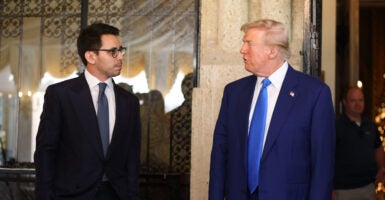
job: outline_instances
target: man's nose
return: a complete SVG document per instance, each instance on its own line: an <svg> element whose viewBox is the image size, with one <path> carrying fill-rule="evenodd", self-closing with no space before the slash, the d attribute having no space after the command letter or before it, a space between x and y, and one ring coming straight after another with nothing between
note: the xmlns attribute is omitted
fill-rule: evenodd
<svg viewBox="0 0 385 200"><path fill-rule="evenodd" d="M240 53L242 54L246 53L246 49L247 49L245 44L243 44L240 49Z"/></svg>

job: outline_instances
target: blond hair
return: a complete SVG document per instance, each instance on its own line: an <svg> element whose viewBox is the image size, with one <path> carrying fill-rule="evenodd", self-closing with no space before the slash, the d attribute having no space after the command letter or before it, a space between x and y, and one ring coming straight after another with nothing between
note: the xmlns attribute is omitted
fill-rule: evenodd
<svg viewBox="0 0 385 200"><path fill-rule="evenodd" d="M283 59L287 60L290 56L289 44L288 39L288 34L285 25L280 22L274 20L268 19L262 19L260 20L259 20L242 25L241 30L246 33L249 29L254 29L252 28L260 29L264 31L264 42L266 45L270 45L278 47L280 51L280 55L281 55Z"/></svg>

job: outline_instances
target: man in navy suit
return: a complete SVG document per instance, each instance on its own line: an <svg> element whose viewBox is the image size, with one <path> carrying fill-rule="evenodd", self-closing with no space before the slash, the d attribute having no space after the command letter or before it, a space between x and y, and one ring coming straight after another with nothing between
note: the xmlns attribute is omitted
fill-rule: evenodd
<svg viewBox="0 0 385 200"><path fill-rule="evenodd" d="M316 78L294 70L287 62L289 55L289 46L287 30L283 24L274 20L264 19L243 25L241 30L245 32L241 52L246 70L254 74L228 84L225 88L221 106L214 133L210 171L209 200L244 200L248 199L271 200L327 200L331 198L334 162L335 136L334 111L329 87ZM265 127L262 138L262 151L260 160L253 162L248 162L248 155L255 150L253 144L249 146L249 131L254 109L263 79L269 79L271 84L267 86L267 105L265 119ZM249 174L248 168L256 163L260 165L257 175L249 180L259 179L258 183L254 189L250 185L248 179Z"/></svg>
<svg viewBox="0 0 385 200"><path fill-rule="evenodd" d="M82 200L113 200L118 199L125 200L138 199L140 150L140 121L139 102L136 97L115 84L111 77L119 75L122 68L122 61L125 50L121 45L119 38L119 30L111 25L96 23L81 31L77 41L78 52L87 69L79 77L49 86L46 91L44 104L36 140L35 162L36 166L36 199L41 200L61 199ZM99 107L99 95L106 97L108 105ZM99 109L104 111L104 121L99 119ZM105 90L100 88L99 83L105 86ZM99 134L105 130L105 135ZM100 126L105 121L104 127Z"/></svg>

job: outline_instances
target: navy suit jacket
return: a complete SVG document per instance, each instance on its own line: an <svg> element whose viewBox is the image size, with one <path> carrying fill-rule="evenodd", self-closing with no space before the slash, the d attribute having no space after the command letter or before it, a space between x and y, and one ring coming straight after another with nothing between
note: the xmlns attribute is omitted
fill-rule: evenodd
<svg viewBox="0 0 385 200"><path fill-rule="evenodd" d="M49 86L46 91L44 105L36 140L36 150L34 155L36 166L36 199L41 200L57 199L86 200L93 199L104 174L106 175L120 198L125 200L138 198L140 151L140 121L139 102L136 97L118 86L114 85L116 104L116 120L111 140L106 157L104 157L101 142L96 114L89 87L83 73L79 77Z"/></svg>
<svg viewBox="0 0 385 200"><path fill-rule="evenodd" d="M316 79L303 73L295 71L291 66L289 66L275 106L268 131L261 161L259 177L259 200L326 200L331 199L334 161L335 137L334 112L330 90L327 85ZM252 75L230 83L225 87L220 111L214 133L210 169L209 200L244 200L248 198L247 173L247 156L248 122L252 99L257 77Z"/></svg>

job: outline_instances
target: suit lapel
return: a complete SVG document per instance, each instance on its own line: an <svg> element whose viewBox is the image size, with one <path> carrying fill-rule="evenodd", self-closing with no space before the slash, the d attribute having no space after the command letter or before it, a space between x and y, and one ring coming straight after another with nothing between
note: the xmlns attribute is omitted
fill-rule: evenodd
<svg viewBox="0 0 385 200"><path fill-rule="evenodd" d="M116 138L119 138L119 134L120 134L118 127L123 126L119 124L121 119L128 119L121 115L125 114L127 114L120 111L127 110L121 107L122 106L126 104L123 101L127 99L119 97L121 94L119 90L115 88L117 87L112 79L114 87L115 101L116 110L115 115L115 122L110 143L108 147L106 158L107 156L107 160L110 156L111 144L112 146L115 142Z"/></svg>
<svg viewBox="0 0 385 200"><path fill-rule="evenodd" d="M71 87L71 91L69 97L75 109L76 114L80 120L81 128L85 131L81 131L85 134L85 138L87 138L99 156L102 158L104 157L103 153L101 140L99 132L98 124L95 109L94 107L90 90L86 80L84 74L81 74L79 78L78 77Z"/></svg>
<svg viewBox="0 0 385 200"><path fill-rule="evenodd" d="M289 116L292 110L296 100L295 96L298 95L296 88L298 84L298 80L296 77L294 69L290 65L289 67L282 85L277 101L275 106L270 124L265 143L263 153L261 160L263 161L266 157L280 133L282 133L282 127L290 116Z"/></svg>
<svg viewBox="0 0 385 200"><path fill-rule="evenodd" d="M246 152L244 155L244 167L247 172L247 164L248 156L247 158L248 146L248 135L249 117L251 110L251 106L255 88L257 80L256 76L252 75L252 78L248 79L247 80L246 87L243 93L244 94L243 98L239 98L241 99L240 106L240 112L239 118L235 118L238 119L242 123L239 128L241 135L241 142L242 140L241 148ZM240 97L235 97L238 98Z"/></svg>

